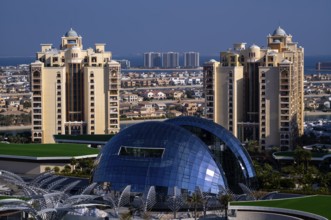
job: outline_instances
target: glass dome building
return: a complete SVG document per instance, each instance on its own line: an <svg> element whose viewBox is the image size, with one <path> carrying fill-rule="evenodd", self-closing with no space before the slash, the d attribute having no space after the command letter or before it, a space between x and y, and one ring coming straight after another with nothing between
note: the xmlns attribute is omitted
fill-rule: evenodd
<svg viewBox="0 0 331 220"><path fill-rule="evenodd" d="M93 177L93 182L103 183L108 182L111 186L112 190L122 190L126 185L131 185L131 191L136 192L143 192L151 186L155 186L157 191L167 194L175 187L185 192L193 192L198 185L202 191L217 194L220 188L226 188L235 189L240 182L250 185L255 176L251 160L248 155L239 142L232 134L222 127L209 120L192 117L180 117L178 118L169 120L162 122L146 122L133 125L125 129L111 139L103 148L96 161L96 166Z"/></svg>

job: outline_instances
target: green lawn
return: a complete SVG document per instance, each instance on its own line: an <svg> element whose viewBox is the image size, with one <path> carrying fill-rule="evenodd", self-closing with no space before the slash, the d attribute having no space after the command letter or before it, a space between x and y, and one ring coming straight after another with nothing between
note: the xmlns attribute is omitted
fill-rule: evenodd
<svg viewBox="0 0 331 220"><path fill-rule="evenodd" d="M92 148L88 148L87 145L81 144L10 144L0 143L0 155L7 155L24 156L41 157L64 156L80 156L84 155L97 154L99 153L99 149Z"/></svg>
<svg viewBox="0 0 331 220"><path fill-rule="evenodd" d="M282 208L302 211L316 214L331 219L331 196L327 196L320 195L316 196L310 196L298 198L290 199L274 200L264 201L266 200L261 201L247 202L231 202L231 205L252 206L260 206L267 207Z"/></svg>

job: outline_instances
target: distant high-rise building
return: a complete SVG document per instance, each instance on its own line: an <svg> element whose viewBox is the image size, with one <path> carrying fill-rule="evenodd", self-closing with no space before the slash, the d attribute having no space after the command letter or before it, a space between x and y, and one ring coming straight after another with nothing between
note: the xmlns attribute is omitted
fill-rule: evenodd
<svg viewBox="0 0 331 220"><path fill-rule="evenodd" d="M175 68L179 67L179 53L177 52L167 52L162 54L163 58L163 63L162 67L165 68Z"/></svg>
<svg viewBox="0 0 331 220"><path fill-rule="evenodd" d="M162 54L158 52L148 52L144 53L144 67L147 68L161 68L162 66Z"/></svg>
<svg viewBox="0 0 331 220"><path fill-rule="evenodd" d="M125 59L121 60L116 60L119 64L120 62L121 68L122 69L129 69L130 67L130 61Z"/></svg>
<svg viewBox="0 0 331 220"><path fill-rule="evenodd" d="M320 71L321 70L331 70L331 62L317 62L316 65L316 70Z"/></svg>
<svg viewBox="0 0 331 220"><path fill-rule="evenodd" d="M50 143L54 142L53 135L58 134L78 135L79 134L106 134L117 133L119 130L119 100L120 78L120 64L112 60L111 52L105 51L105 44L95 44L95 49L89 48L84 51L82 43L82 37L77 34L74 30L70 29L62 38L60 49L56 49L52 48L52 44L41 44L41 51L36 53L37 61L31 64L31 81L32 101L32 140L35 142Z"/></svg>
<svg viewBox="0 0 331 220"><path fill-rule="evenodd" d="M197 52L184 52L184 67L189 68L195 68L200 66L199 59L199 53Z"/></svg>
<svg viewBox="0 0 331 220"><path fill-rule="evenodd" d="M285 149L290 149L294 147L297 137L303 133L303 124L304 116L303 112L304 50L302 47L298 47L297 43L292 42L292 36L287 34L282 28L278 27L272 35L268 35L267 40L268 44L266 48L261 48L255 45L246 48L244 43L234 44L234 48L221 53L221 62L211 61L204 64L204 88L206 104L206 112L207 116L228 129L243 142L249 140L258 140L262 149L269 149L275 146Z"/></svg>

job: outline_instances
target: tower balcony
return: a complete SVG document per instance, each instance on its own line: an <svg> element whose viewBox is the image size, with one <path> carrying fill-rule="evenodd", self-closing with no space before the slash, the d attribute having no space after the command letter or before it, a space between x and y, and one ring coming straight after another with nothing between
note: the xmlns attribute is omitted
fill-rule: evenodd
<svg viewBox="0 0 331 220"><path fill-rule="evenodd" d="M41 86L39 85L33 85L32 88L33 93L35 91L41 91Z"/></svg>
<svg viewBox="0 0 331 220"><path fill-rule="evenodd" d="M281 91L289 91L289 86L287 85L281 85L280 90Z"/></svg>
<svg viewBox="0 0 331 220"><path fill-rule="evenodd" d="M114 109L110 109L110 113L118 113L117 109L113 108Z"/></svg>
<svg viewBox="0 0 331 220"><path fill-rule="evenodd" d="M118 90L114 90L113 87L109 92L110 95L118 95Z"/></svg>
<svg viewBox="0 0 331 220"><path fill-rule="evenodd" d="M118 118L119 115L117 113L115 114L113 113L109 115L110 120L111 119L116 118Z"/></svg>

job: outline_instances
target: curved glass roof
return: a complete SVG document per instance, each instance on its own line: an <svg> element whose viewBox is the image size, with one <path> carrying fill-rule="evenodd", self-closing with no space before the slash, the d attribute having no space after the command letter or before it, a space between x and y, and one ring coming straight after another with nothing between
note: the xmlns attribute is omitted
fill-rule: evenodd
<svg viewBox="0 0 331 220"><path fill-rule="evenodd" d="M150 186L171 187L176 187L190 191L194 191L198 185L204 192L219 193L219 186L227 188L227 182L222 169L214 160L206 144L195 135L185 129L170 123L158 122L144 122L126 128L110 140L104 147L97 160L98 165L95 170L93 178L93 182L110 182L113 190L121 190L127 185L131 185L132 191L141 192Z"/></svg>
<svg viewBox="0 0 331 220"><path fill-rule="evenodd" d="M180 126L191 126L201 128L211 133L217 137L221 140L228 146L242 166L243 170L243 174L246 178L247 181L249 177L250 178L255 178L256 176L252 161L246 150L243 147L238 139L230 132L222 126L211 121L206 119L195 117L184 116L166 120L165 122L174 124Z"/></svg>

